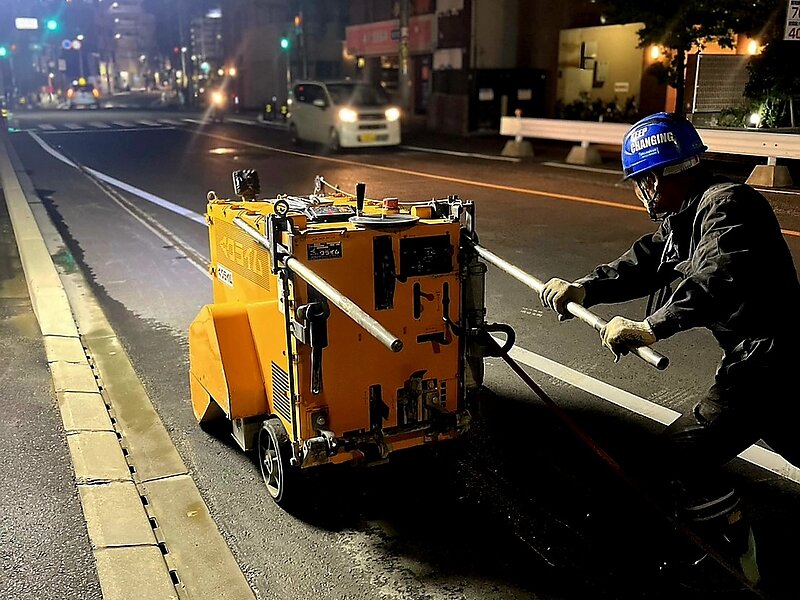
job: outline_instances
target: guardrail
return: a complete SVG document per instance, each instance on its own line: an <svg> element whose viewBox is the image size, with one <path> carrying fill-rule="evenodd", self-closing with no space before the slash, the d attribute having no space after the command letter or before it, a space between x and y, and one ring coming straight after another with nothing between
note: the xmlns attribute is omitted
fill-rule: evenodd
<svg viewBox="0 0 800 600"><path fill-rule="evenodd" d="M580 146L573 147L566 159L568 164L591 165L601 164L602 160L594 144L620 146L623 138L631 124L535 118L523 118L518 116L501 118L501 135L515 137L514 144L520 145L524 139L544 139L579 142ZM712 153L762 157L767 159L767 165L758 165L748 179L749 183L770 187L780 187L793 185L787 168L776 164L778 158L787 159L800 159L800 135L743 130L730 130L698 128L699 134ZM510 152L516 151L507 145Z"/></svg>

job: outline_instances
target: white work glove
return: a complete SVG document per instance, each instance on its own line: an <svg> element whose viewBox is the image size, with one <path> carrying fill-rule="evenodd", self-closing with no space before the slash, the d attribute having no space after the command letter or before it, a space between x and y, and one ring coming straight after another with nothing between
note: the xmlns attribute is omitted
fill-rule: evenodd
<svg viewBox="0 0 800 600"><path fill-rule="evenodd" d="M578 304L582 304L585 298L586 292L582 286L574 284L559 278L551 278L544 286L540 293L540 299L543 306L555 311L558 315L559 322L572 318L572 314L568 313L566 307L569 302L574 302Z"/></svg>
<svg viewBox="0 0 800 600"><path fill-rule="evenodd" d="M602 344L613 353L617 362L621 356L627 354L631 348L649 346L656 341L656 337L647 321L635 321L617 316L609 321L600 331Z"/></svg>

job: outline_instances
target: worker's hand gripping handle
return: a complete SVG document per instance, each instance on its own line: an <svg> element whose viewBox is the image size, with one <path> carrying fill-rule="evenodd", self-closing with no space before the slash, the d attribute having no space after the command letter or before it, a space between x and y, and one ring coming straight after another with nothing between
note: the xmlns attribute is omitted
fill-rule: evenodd
<svg viewBox="0 0 800 600"><path fill-rule="evenodd" d="M478 244L474 244L473 248L486 261L502 270L524 284L531 288L539 294L544 286L543 282L501 258ZM569 313L599 331L606 325L606 321L581 305L570 301L566 308ZM637 347L629 349L631 352L652 366L662 371L670 363L667 357L648 347Z"/></svg>

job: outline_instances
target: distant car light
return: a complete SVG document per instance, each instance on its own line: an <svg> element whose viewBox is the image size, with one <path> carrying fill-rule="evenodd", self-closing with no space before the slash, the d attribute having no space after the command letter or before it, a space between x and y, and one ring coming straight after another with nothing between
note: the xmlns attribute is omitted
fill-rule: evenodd
<svg viewBox="0 0 800 600"><path fill-rule="evenodd" d="M223 94L220 91L216 91L212 93L212 103L218 106L224 104L225 99Z"/></svg>
<svg viewBox="0 0 800 600"><path fill-rule="evenodd" d="M67 97L71 99L74 94L74 89L70 88L67 92Z"/></svg>
<svg viewBox="0 0 800 600"><path fill-rule="evenodd" d="M340 121L348 123L354 123L358 120L358 116L357 112L351 109L347 108L341 108L338 114Z"/></svg>
<svg viewBox="0 0 800 600"><path fill-rule="evenodd" d="M399 109L395 107L390 107L385 112L385 116L386 120L391 122L396 121L400 119L401 113Z"/></svg>
<svg viewBox="0 0 800 600"><path fill-rule="evenodd" d="M95 98L99 98L99 91L97 88L93 88L92 91L92 93Z"/></svg>

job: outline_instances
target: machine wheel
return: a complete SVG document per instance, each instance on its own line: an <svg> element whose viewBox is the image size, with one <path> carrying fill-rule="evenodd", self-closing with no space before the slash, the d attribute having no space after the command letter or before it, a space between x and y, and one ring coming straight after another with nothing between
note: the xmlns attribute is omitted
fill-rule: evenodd
<svg viewBox="0 0 800 600"><path fill-rule="evenodd" d="M296 125L293 123L289 125L289 135L291 143L296 146L300 145L300 140L297 129Z"/></svg>
<svg viewBox="0 0 800 600"><path fill-rule="evenodd" d="M332 152L338 152L341 148L338 134L333 127L330 132L328 145L328 149Z"/></svg>
<svg viewBox="0 0 800 600"><path fill-rule="evenodd" d="M264 421L258 435L258 457L262 475L268 491L277 504L284 507L290 504L295 495L299 477L299 470L290 464L291 448L288 435L283 425L278 419L273 417Z"/></svg>

